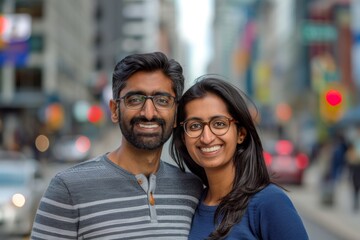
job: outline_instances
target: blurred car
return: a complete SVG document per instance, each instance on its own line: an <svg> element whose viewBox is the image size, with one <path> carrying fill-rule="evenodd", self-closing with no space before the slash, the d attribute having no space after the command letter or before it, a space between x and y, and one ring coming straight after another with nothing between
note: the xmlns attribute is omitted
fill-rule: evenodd
<svg viewBox="0 0 360 240"><path fill-rule="evenodd" d="M303 178L304 172L307 168L309 164L309 159L306 153L297 151L292 142L288 140L278 140L273 144L264 146L264 156L267 167L270 174L273 178L275 182L282 184L292 184L301 185L303 182Z"/></svg>
<svg viewBox="0 0 360 240"><path fill-rule="evenodd" d="M55 161L62 162L80 162L85 160L90 157L91 140L87 136L83 135L67 135L59 138L54 144L52 151Z"/></svg>
<svg viewBox="0 0 360 240"><path fill-rule="evenodd" d="M0 161L3 160L14 160L25 159L27 158L26 155L21 152L15 151L10 150L0 149Z"/></svg>
<svg viewBox="0 0 360 240"><path fill-rule="evenodd" d="M34 217L40 200L45 189L45 185L43 180L39 163L35 160L26 158L26 157L17 159L13 158L6 158L2 156L0 159L0 235L26 235L30 233ZM13 153L10 154L14 157Z"/></svg>

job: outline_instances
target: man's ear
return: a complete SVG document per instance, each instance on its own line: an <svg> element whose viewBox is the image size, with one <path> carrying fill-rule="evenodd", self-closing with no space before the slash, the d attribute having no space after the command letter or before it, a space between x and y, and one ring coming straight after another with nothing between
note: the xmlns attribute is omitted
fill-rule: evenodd
<svg viewBox="0 0 360 240"><path fill-rule="evenodd" d="M109 107L111 112L111 119L113 123L117 123L119 120L119 115L118 117L119 111L118 106L119 108L119 106L115 100L111 99L109 103Z"/></svg>

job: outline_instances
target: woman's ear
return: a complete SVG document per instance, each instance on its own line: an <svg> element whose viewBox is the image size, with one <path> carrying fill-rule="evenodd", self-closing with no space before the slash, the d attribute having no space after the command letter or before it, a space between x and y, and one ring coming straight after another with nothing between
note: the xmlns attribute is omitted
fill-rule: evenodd
<svg viewBox="0 0 360 240"><path fill-rule="evenodd" d="M240 128L239 128L238 132L237 143L239 144L243 143L244 139L245 140L247 133L246 129L242 127Z"/></svg>
<svg viewBox="0 0 360 240"><path fill-rule="evenodd" d="M111 99L109 103L109 107L111 112L111 119L113 123L117 123L119 120L119 115L118 117L119 112L118 105L116 101L112 99Z"/></svg>

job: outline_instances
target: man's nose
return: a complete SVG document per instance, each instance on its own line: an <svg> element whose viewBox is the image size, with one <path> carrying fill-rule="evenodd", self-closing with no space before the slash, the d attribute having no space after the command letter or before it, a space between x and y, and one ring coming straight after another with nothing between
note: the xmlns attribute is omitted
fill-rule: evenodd
<svg viewBox="0 0 360 240"><path fill-rule="evenodd" d="M154 104L152 99L148 98L149 99L146 99L143 106L141 110L141 114L147 118L149 120L153 119L156 114L157 114L157 110Z"/></svg>

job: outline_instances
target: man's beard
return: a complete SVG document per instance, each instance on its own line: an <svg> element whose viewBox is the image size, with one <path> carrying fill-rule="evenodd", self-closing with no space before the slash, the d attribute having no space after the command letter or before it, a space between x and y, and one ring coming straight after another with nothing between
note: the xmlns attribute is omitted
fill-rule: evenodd
<svg viewBox="0 0 360 240"><path fill-rule="evenodd" d="M120 117L119 121L119 125L122 133L126 140L135 147L140 149L149 150L154 150L162 147L165 142L169 139L172 133L172 128L166 130L166 124L164 120L159 118L155 118L150 120L150 121L143 117L136 117L131 120L129 125L124 124ZM140 122L144 123L149 122L154 122L158 123L162 130L161 132L157 133L134 133L134 126Z"/></svg>

